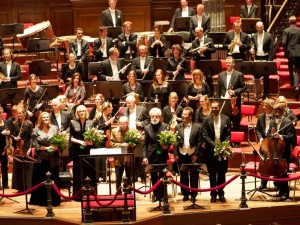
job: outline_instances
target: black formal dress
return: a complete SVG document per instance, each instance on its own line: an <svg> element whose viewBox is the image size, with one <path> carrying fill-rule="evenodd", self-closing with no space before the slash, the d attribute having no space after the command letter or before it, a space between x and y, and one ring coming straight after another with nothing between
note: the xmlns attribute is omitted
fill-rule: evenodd
<svg viewBox="0 0 300 225"><path fill-rule="evenodd" d="M101 63L98 75L97 76L97 80L100 81L106 81L106 77L115 77L116 79L117 75L115 74L113 74L113 70L111 64L112 63L110 59L108 58ZM116 64L118 72L119 71L122 69L121 61L119 60L117 60ZM120 80L125 80L126 78L126 74L121 72L120 71L119 76Z"/></svg>
<svg viewBox="0 0 300 225"><path fill-rule="evenodd" d="M82 66L78 63L76 63L75 67L71 69L69 65L70 64L65 64L62 69L62 78L64 82L64 83L68 83L69 81L68 82L67 78L71 78L74 73L78 72L81 76L83 75L83 71Z"/></svg>
<svg viewBox="0 0 300 225"><path fill-rule="evenodd" d="M173 90L173 89L170 83L166 82L164 84L160 85L158 85L155 89L152 83L151 87L150 85L149 96L148 94L149 101L154 102L155 102L156 96L161 105L161 109L168 105L168 99L170 94Z"/></svg>
<svg viewBox="0 0 300 225"><path fill-rule="evenodd" d="M207 115L203 114L203 108L201 107L197 109L195 113L195 122L198 123L203 123L203 120L209 116L211 114Z"/></svg>
<svg viewBox="0 0 300 225"><path fill-rule="evenodd" d="M155 40L154 36L150 37L148 44L148 51L150 56L155 57L165 57L165 52L167 48L166 43L166 39L165 37L161 35L160 40L161 41L163 45L162 46L158 44L154 44Z"/></svg>
<svg viewBox="0 0 300 225"><path fill-rule="evenodd" d="M126 99L126 97L127 97L129 93L133 92L139 95L138 97L141 102L143 102L145 97L144 96L144 90L141 84L138 82L135 83L135 87L133 89L130 85L128 81L127 83L123 84L122 89L122 99Z"/></svg>
<svg viewBox="0 0 300 225"><path fill-rule="evenodd" d="M175 114L175 112L171 112L171 109L170 105L168 105L164 107L162 112L163 122L170 125L171 119L172 119L174 114ZM176 106L176 116L180 118L181 118L181 115L183 111L183 108L179 105L180 106Z"/></svg>
<svg viewBox="0 0 300 225"><path fill-rule="evenodd" d="M196 96L198 94L211 96L210 91L210 89L207 83L205 82L204 81L199 89L195 88L194 83L190 83L187 88L186 93L186 97L191 96ZM194 110L194 114L195 113L197 109L197 104L200 102L197 100L189 100L189 106Z"/></svg>
<svg viewBox="0 0 300 225"><path fill-rule="evenodd" d="M169 75L169 80L185 80L185 78L184 74L188 72L189 69L187 60L183 57L179 57L178 61L177 59L176 61L174 57L169 57L166 63L166 74ZM173 72L175 72L178 66L182 67L181 68L176 76L177 77L174 77Z"/></svg>
<svg viewBox="0 0 300 225"><path fill-rule="evenodd" d="M140 106L136 106L135 109L136 109L135 113L136 113L135 117L137 122L141 122L142 124L142 126L140 127L136 127L139 129L144 129L144 127L150 123L150 118L144 107ZM129 124L130 122L130 112L128 107L125 107L123 111L122 109L121 116L127 116L125 117L129 118Z"/></svg>
<svg viewBox="0 0 300 225"><path fill-rule="evenodd" d="M214 46L214 43L212 38L203 37L203 41L201 40L202 43L201 48L204 44L206 47L206 51L202 54L200 56L199 51L193 51L193 57L196 62L196 68L200 68L199 66L200 60L211 60L211 56L216 50ZM196 49L201 46L199 45L201 44L199 39L197 37L192 43L192 49Z"/></svg>

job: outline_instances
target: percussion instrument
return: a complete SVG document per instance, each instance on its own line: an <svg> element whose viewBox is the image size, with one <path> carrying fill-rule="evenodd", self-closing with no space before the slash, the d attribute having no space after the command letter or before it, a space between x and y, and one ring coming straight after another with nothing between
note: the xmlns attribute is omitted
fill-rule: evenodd
<svg viewBox="0 0 300 225"><path fill-rule="evenodd" d="M45 21L40 23L39 23L25 29L23 34L18 34L17 36L23 48L27 48L27 43L28 39L37 38L41 38L50 39L50 43L51 43L55 42L56 38L51 25L50 21Z"/></svg>

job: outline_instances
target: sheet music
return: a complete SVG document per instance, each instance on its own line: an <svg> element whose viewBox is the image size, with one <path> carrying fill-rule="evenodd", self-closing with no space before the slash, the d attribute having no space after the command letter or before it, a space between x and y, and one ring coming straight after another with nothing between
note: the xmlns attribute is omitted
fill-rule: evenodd
<svg viewBox="0 0 300 225"><path fill-rule="evenodd" d="M96 149L91 149L90 151L90 155L113 155L122 154L126 153L123 151L123 153L121 148L94 148Z"/></svg>

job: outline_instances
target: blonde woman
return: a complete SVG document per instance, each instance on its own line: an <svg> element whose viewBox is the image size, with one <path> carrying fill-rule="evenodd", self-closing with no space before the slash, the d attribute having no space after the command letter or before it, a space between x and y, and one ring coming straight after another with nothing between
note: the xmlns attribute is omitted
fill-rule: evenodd
<svg viewBox="0 0 300 225"><path fill-rule="evenodd" d="M102 112L102 105L105 101L105 99L103 95L99 93L100 94L96 94L95 101L95 107L92 108L89 115L89 119L92 120L96 117L99 118L101 116Z"/></svg>
<svg viewBox="0 0 300 225"><path fill-rule="evenodd" d="M198 123L202 123L204 119L210 115L212 110L211 108L211 104L209 99L207 95L202 95L199 100L200 106L196 111L195 118L195 122Z"/></svg>

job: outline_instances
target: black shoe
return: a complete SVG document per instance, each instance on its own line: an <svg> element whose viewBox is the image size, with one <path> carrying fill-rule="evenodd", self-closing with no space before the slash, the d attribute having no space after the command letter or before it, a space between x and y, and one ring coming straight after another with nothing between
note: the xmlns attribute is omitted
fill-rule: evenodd
<svg viewBox="0 0 300 225"><path fill-rule="evenodd" d="M222 195L223 196L219 196L220 201L222 202L226 202L226 200L224 196Z"/></svg>
<svg viewBox="0 0 300 225"><path fill-rule="evenodd" d="M261 184L259 188L259 190L262 190L267 188L265 184Z"/></svg>
<svg viewBox="0 0 300 225"><path fill-rule="evenodd" d="M210 200L211 203L215 203L216 201L216 197L214 196L212 196Z"/></svg>
<svg viewBox="0 0 300 225"><path fill-rule="evenodd" d="M286 193L282 194L282 195L280 199L280 201L284 201L288 199L289 199L289 197L287 193Z"/></svg>
<svg viewBox="0 0 300 225"><path fill-rule="evenodd" d="M183 202L185 202L189 200L189 197L188 196L184 196L183 198Z"/></svg>
<svg viewBox="0 0 300 225"><path fill-rule="evenodd" d="M280 192L274 195L272 196L275 197L282 197L283 195L284 194Z"/></svg>

